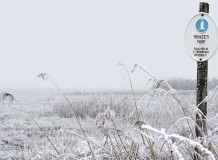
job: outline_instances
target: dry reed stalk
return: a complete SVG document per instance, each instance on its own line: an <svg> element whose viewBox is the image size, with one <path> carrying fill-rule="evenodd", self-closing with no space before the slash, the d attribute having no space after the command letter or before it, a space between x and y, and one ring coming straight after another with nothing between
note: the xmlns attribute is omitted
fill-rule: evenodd
<svg viewBox="0 0 218 160"><path fill-rule="evenodd" d="M3 102L7 100L8 99L10 103L14 102L14 101L18 102L17 101L13 94L6 92L2 92L4 93L1 93L0 97L0 101L4 101Z"/></svg>
<svg viewBox="0 0 218 160"><path fill-rule="evenodd" d="M73 112L78 123L83 135L86 139L86 141L90 150L91 154L92 154L92 158L95 160L96 160L95 155L89 142L87 139L87 137L83 128L78 117L77 116L72 104L70 102L66 95L63 93L61 89L57 84L52 78L49 74L45 73L41 73L37 76L40 78L42 78L42 80L45 80L50 79L50 80L55 86L59 92L64 98L69 105L69 106Z"/></svg>
<svg viewBox="0 0 218 160"><path fill-rule="evenodd" d="M121 66L123 66L126 71L128 76L129 82L131 88L131 92L133 97L135 107L137 116L137 120L138 122L141 121L140 118L140 116L137 105L135 94L133 87L132 81L128 70L126 66L127 65L125 65L121 63L118 64ZM156 158L152 145L149 139L146 138L148 137L145 137L147 142L148 142L149 147L148 148L150 149L152 156L153 159L155 160ZM144 146L146 147L145 140L143 134L140 134L143 141ZM141 126L139 125L140 132L142 130Z"/></svg>
<svg viewBox="0 0 218 160"><path fill-rule="evenodd" d="M60 155L59 151L57 149L53 143L47 135L46 136L47 140L48 140L58 155ZM35 120L35 119L31 117L31 118L33 121L37 126L40 130L40 131L44 131L42 129L39 125Z"/></svg>
<svg viewBox="0 0 218 160"><path fill-rule="evenodd" d="M163 83L167 84L166 85L169 89L169 91L174 91L174 90L166 81L162 80L161 81L159 80L152 74L146 69L141 65L139 64L135 64L132 70L133 73L137 67L138 67L152 78L157 85L159 82ZM192 115L191 113L190 115L186 108L184 104L182 102L181 97L180 99L176 92L170 93L172 92L168 92L178 103L180 105L184 115L185 115L187 118L189 114L192 119L192 120L196 120L195 119ZM187 120L187 123L189 127L189 129L192 134L192 135L194 139L194 134L192 133L194 133L191 129L189 122ZM200 128L199 132L202 133L203 136L203 132L201 128L199 127L201 126L197 126L197 128Z"/></svg>

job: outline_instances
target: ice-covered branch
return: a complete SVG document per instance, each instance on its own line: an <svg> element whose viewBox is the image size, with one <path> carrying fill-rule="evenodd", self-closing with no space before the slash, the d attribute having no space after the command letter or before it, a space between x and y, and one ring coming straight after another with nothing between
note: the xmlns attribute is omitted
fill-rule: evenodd
<svg viewBox="0 0 218 160"><path fill-rule="evenodd" d="M152 131L159 134L163 136L165 140L172 139L176 139L181 142L186 142L193 146L193 147L197 147L201 152L206 154L210 160L215 160L214 154L206 148L201 145L201 144L190 139L186 137L181 136L177 134L166 134L164 129L158 130L152 127L147 125L143 125L142 128L145 129Z"/></svg>

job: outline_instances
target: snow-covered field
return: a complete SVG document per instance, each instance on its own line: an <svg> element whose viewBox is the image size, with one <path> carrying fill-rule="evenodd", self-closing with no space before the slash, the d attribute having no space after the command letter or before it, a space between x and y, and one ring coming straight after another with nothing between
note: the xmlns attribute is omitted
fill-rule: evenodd
<svg viewBox="0 0 218 160"><path fill-rule="evenodd" d="M0 107L0 159L92 159L92 155L86 141L90 143L94 155L96 159L180 159L193 159L194 152L194 148L197 147L199 151L199 156L203 159L213 158L217 150L217 126L218 104L217 91L210 95L208 101L208 135L203 138L196 138L194 129L196 124L191 120L195 115L196 111L195 106L195 91L171 91L167 92L161 89L158 89L153 92L147 93L140 92L135 95L135 102L132 93L113 92L115 93L85 93L66 91L64 92L70 101L75 110L87 137L87 140L83 135L82 130L69 106L60 93L54 90L9 90L14 96L16 100L12 103L6 100L1 102ZM191 142L179 139L182 137L169 136L173 134L188 138ZM201 152L203 146L210 146L211 152L208 150ZM193 142L197 142L201 145L199 146ZM153 131L151 127L158 129ZM137 106L138 114L137 113L135 105Z"/></svg>

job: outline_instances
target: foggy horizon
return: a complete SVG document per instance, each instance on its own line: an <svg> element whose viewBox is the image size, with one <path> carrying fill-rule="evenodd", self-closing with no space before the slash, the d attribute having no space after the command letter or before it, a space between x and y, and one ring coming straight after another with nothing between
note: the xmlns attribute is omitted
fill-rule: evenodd
<svg viewBox="0 0 218 160"><path fill-rule="evenodd" d="M124 68L117 66L118 62L126 65L131 72L134 63L139 63L159 79L167 79L176 77L187 79L196 79L197 73L197 62L192 59L185 49L184 39L186 28L190 19L198 12L200 1L175 1L171 0L165 1L128 1L116 0L108 1L92 0L72 1L68 0L60 1L54 0L40 1L32 1L24 0L18 1L0 1L0 56L0 71L1 77L0 84L0 88L24 89L39 88L55 88L50 81L44 82L36 76L41 72L45 72L49 74L61 88L65 89L82 90L130 90L129 83L127 74ZM144 88L150 77L138 68L131 75L134 87L137 90ZM216 52L215 54L209 61L208 78L218 78L216 69L218 68L218 56ZM214 0L207 0L210 4L210 13L217 22L218 16L216 8L218 2Z"/></svg>

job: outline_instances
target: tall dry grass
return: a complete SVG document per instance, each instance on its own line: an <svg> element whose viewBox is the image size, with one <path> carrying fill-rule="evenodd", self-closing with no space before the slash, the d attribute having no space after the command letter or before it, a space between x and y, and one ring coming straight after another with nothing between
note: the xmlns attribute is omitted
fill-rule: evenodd
<svg viewBox="0 0 218 160"><path fill-rule="evenodd" d="M130 74L126 66L122 64L128 75L131 91L129 95L120 99L120 101L115 101L112 99L106 102L100 99L92 99L85 101L70 101L57 85L55 84L61 94L65 98L66 103L56 104L53 109L54 113L63 118L76 118L81 127L84 136L66 129L61 129L62 136L65 134L71 134L83 141L84 139L87 143L91 154L83 154L82 157L86 159L132 159L164 159L168 160L181 159L195 159L196 154L199 159L218 159L218 144L217 129L218 119L217 114L212 113L216 110L218 87L214 88L204 100L208 102L209 106L209 112L207 120L208 135L203 135L203 137L196 137L195 132L196 123L195 122L195 116L198 111L199 113L198 106L192 105L196 102L191 98L192 103L188 104L166 81L158 79L142 66L138 64L134 65L132 73L138 68L142 70L150 79L148 83L152 83L153 89L149 91L145 91L144 95L136 96ZM99 138L94 140L92 138L86 135L85 131L81 125L81 121L85 121L90 118L96 118L96 130ZM60 153L59 157L75 157L79 158L77 154L69 156Z"/></svg>

